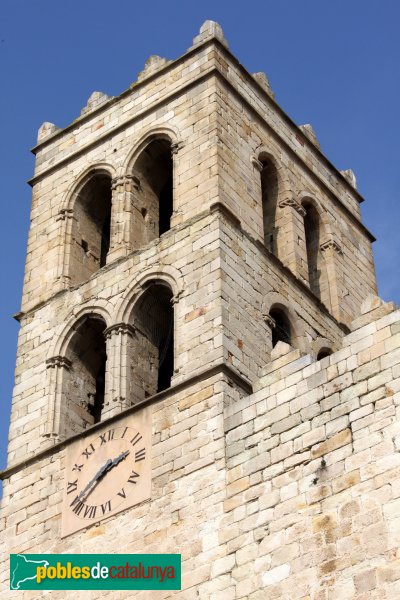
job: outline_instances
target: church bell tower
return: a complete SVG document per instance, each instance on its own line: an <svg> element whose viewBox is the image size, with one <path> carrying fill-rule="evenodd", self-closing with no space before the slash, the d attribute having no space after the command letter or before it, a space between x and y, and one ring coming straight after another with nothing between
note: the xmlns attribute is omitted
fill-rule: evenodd
<svg viewBox="0 0 400 600"><path fill-rule="evenodd" d="M48 122L39 129L32 189L32 209L20 320L20 330L2 510L3 583L7 581L9 553L182 553L182 591L170 593L180 598L214 600L392 598L398 578L399 488L389 483L398 467L399 311L377 298L371 244L375 240L360 220L360 194L352 170L338 171L323 154L311 124L297 126L278 106L265 73L250 74L232 54L219 24L207 20L186 53L174 61L151 55L135 82L116 98L94 91L78 118L62 130ZM111 590L97 597L123 598ZM137 598L155 598L142 591Z"/></svg>

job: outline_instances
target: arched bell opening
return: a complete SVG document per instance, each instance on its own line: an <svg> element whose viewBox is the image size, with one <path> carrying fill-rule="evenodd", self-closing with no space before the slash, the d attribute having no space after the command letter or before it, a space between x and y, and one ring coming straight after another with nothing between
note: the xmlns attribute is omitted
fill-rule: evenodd
<svg viewBox="0 0 400 600"><path fill-rule="evenodd" d="M106 364L107 360L104 332L106 325L105 321L98 315L86 316L77 324L69 342L66 352L66 357L70 362L71 366L63 382L65 402L64 429L64 435L67 437L84 429L88 426L101 421L105 397Z"/></svg>
<svg viewBox="0 0 400 600"><path fill-rule="evenodd" d="M69 277L72 285L78 284L86 280L94 273L106 264L107 256L110 246L111 211L112 207L111 176L104 172L95 172L86 182L78 193L73 210L72 243L70 250L69 271Z"/></svg>
<svg viewBox="0 0 400 600"><path fill-rule="evenodd" d="M173 295L171 288L163 282L154 281L147 285L145 290L135 304L132 311L130 322L135 332L130 343L129 359L130 363L130 395L134 403L164 390L170 387L174 369L174 313L172 301Z"/></svg>
<svg viewBox="0 0 400 600"><path fill-rule="evenodd" d="M272 307L269 313L272 331L272 347L274 348L279 341L281 341L287 344L292 345L292 327L288 316L286 312L283 308L277 307Z"/></svg>
<svg viewBox="0 0 400 600"><path fill-rule="evenodd" d="M264 245L277 256L277 240L276 217L278 194L278 177L276 168L272 160L265 155L261 154L259 158L261 165L260 177L261 179L261 190L263 217Z"/></svg>
<svg viewBox="0 0 400 600"><path fill-rule="evenodd" d="M136 242L139 247L159 237L171 228L171 219L173 211L173 163L171 145L171 140L164 138L157 138L149 143L140 154L133 167L133 174L139 183L138 204L138 218L140 222L140 227L136 228Z"/></svg>

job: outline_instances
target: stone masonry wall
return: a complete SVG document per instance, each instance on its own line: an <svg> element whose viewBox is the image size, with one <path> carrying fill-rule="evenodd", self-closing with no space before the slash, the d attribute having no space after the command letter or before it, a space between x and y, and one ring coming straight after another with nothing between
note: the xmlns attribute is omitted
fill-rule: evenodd
<svg viewBox="0 0 400 600"><path fill-rule="evenodd" d="M268 365L255 393L226 407L225 420L228 487L222 535L227 543L229 561L223 567L231 573L236 599L259 600L266 597L273 599L347 600L396 599L400 592L400 485L400 426L399 422L400 382L400 311L397 310L356 330L345 338L343 349L318 362L286 349Z"/></svg>
<svg viewBox="0 0 400 600"><path fill-rule="evenodd" d="M175 323L175 371L173 383L179 383L205 369L225 362L252 383L259 377L263 365L267 362L271 349L271 331L265 322L264 313L268 308L264 301L274 294L287 306L296 336L296 345L304 352L312 352L319 339L326 339L333 349L339 348L343 332L327 312L322 311L311 295L307 296L295 280L285 279L280 267L271 262L244 232L217 211L201 213L197 218L177 226L139 252L102 269L79 287L61 292L21 321L9 442L9 464L35 452L43 445L52 396L51 391L52 380L46 360L60 352L56 349L83 312L99 314L104 318L108 327L123 320L127 321L140 285L145 279L165 277L174 283L177 299L174 305ZM114 353L110 351L107 365L108 373L117 379L122 376L118 363L110 363ZM126 349L126 355L120 358L124 362L130 353Z"/></svg>
<svg viewBox="0 0 400 600"><path fill-rule="evenodd" d="M103 167L113 178L131 172L129 159L141 140L152 132L165 131L182 144L174 169L174 197L175 225L182 219L179 215L184 214L185 196L189 193L196 198L199 207L203 206L210 198L215 200L217 196L216 170L215 165L217 159L211 142L214 138L212 130L216 127L211 116L215 111L215 84L211 79L194 87L167 103L167 99L163 97L163 106L159 108L155 101L154 83L151 87L154 111L142 118L138 117L123 130L90 148L82 155L81 143L91 141L91 135L86 126L77 124L72 144L68 135L63 140L71 157L65 165L62 161L63 155L59 147L61 141L51 143L51 155L56 157L61 166L54 168L50 159L46 160L38 153L36 163L37 167L36 176L40 175L45 166L51 170L33 185L31 218L22 306L22 311L27 311L66 287L63 277L65 277L66 227L64 210L67 206L72 207L73 193L81 178L91 168ZM139 109L130 105L128 110L125 106L123 101L108 110L112 112L118 111L119 125L127 109L129 114ZM162 78L158 83L165 94L171 91L171 80ZM93 116L93 127L99 137L99 121L106 116ZM145 95L143 90L140 99L142 103Z"/></svg>
<svg viewBox="0 0 400 600"><path fill-rule="evenodd" d="M228 206L255 239L263 240L260 177L251 159L263 148L275 157L280 178L281 200L295 200L298 204L306 193L316 200L326 223L323 242L335 242L337 249L335 279L335 297L332 301L332 313L349 323L355 316L362 300L367 294L376 292L370 236L359 222L359 196L332 167L328 168L318 151L289 120L267 94L263 94L255 80L240 67L232 56L215 43L208 42L155 73L143 78L117 99L110 100L79 118L72 126L41 141L37 148L31 219L22 310L26 311L65 287L65 212L71 205L74 188L89 168L102 168L113 178L131 174L133 157L148 134L167 130L178 145L174 165L174 210L172 226L194 217L204 208L219 200ZM305 240L299 239L292 207L285 207L281 224L281 259L300 279L307 279L305 264ZM122 221L121 214L114 221Z"/></svg>
<svg viewBox="0 0 400 600"><path fill-rule="evenodd" d="M64 484L65 450L55 452L52 456L34 462L5 481L1 509L0 528L2 532L0 540L0 599L10 598L14 593L9 591L9 553L97 553L101 547L101 553L181 553L183 564L183 592L135 592L135 598L151 600L178 596L187 600L198 597L207 598L219 585L213 575L214 565L221 555L218 538L225 494L223 410L223 394L227 385L223 377L213 376L152 405L153 434L152 438L152 487L151 500L103 521L99 525L60 539L62 495ZM132 598L132 592L59 592L46 592L51 599L71 598L94 599L106 596L118 600ZM21 599L37 599L37 592L20 592ZM221 589L225 588L226 577L222 577Z"/></svg>
<svg viewBox="0 0 400 600"><path fill-rule="evenodd" d="M278 241L278 257L302 280L307 282L308 277L304 230L302 223L303 218L296 210L304 198L310 198L315 201L321 220L321 245L328 241L334 241L337 249L334 256L336 279L328 283L332 293L337 297L336 303L340 312L334 316L348 324L354 319L364 298L371 293L376 293L376 287L371 243L358 221L351 219L343 209L346 204L344 190L339 197L343 205L333 201L332 194L319 179L315 178L310 171L312 164L309 158L304 157L304 162L282 143L264 121L255 118L254 113L236 97L221 83L218 87L219 120L220 198L242 222L243 228L258 240L263 241L263 228L260 172L250 158L256 157L260 151L268 152L276 161L279 193L278 197L277 220L279 224ZM279 206L280 202L294 199L294 205ZM326 265L326 256L322 260Z"/></svg>
<svg viewBox="0 0 400 600"><path fill-rule="evenodd" d="M183 591L135 594L139 600L176 597L186 600L348 600L396 599L400 593L400 424L400 311L368 296L376 292L370 235L360 222L359 195L270 97L271 93L241 67L228 50L220 28L208 21L186 55L171 63L153 56L135 83L116 99L94 92L79 118L62 132L48 123L39 131L19 340L7 464L20 466L5 479L0 517L1 583L7 585L9 552L96 552L168 552L183 553ZM106 416L119 419L114 401L129 378L133 306L149 282L162 279L173 291L175 360L172 389L151 400L153 413L152 499L61 541L60 535L61 500L64 483L65 445L48 454L34 457L51 446L49 419L57 408L54 400L61 383L55 376L57 365L67 364L63 352L72 329L84 315L100 315L107 328ZM77 286L71 286L67 267L71 248L66 248L76 192L93 169L112 180L111 248L106 265ZM174 204L170 230L139 249L125 238L124 227L140 240L138 224L124 219L140 213L140 187L133 179L135 161L147 142L166 135L171 145L174 174ZM301 219L301 201L312 198L323 220L323 260L330 285L323 304L309 291ZM262 151L276 160L279 195L278 259L264 248L260 175L256 155ZM266 316L273 305L285 306L293 329L293 348L280 342L274 349ZM105 594L51 592L48 597L98 599ZM334 352L317 363L316 353L325 345ZM131 593L109 592L108 598L128 599ZM35 593L26 592L21 597L34 600ZM0 592L0 599L11 597L7 590Z"/></svg>
<svg viewBox="0 0 400 600"><path fill-rule="evenodd" d="M19 340L8 450L9 454L9 464L37 452L42 445L51 402L51 375L45 360L60 353L58 347L81 315L94 313L103 317L108 327L122 321L129 322L130 314L141 284L148 279L165 279L173 288L173 292L177 297L174 305L175 325L175 378L180 380L223 361L222 336L218 335L221 318L221 293L220 271L218 266L219 246L219 233L218 220L215 214L206 213L203 217L175 228L153 242L145 249L116 264L104 268L79 287L60 293L22 320ZM113 353L109 352L108 369L117 381L123 374L120 369L121 361L116 356L115 363L111 364ZM126 362L127 356L123 356L122 361Z"/></svg>
<svg viewBox="0 0 400 600"><path fill-rule="evenodd" d="M276 348L255 393L246 397L223 377L217 375L171 395L153 405L152 499L81 533L60 540L60 516L64 471L64 450L24 467L5 481L1 521L2 586L8 586L8 554L12 552L94 552L101 546L102 552L114 552L117 539L119 552L181 552L183 561L183 588L181 592L137 592L138 599L178 597L189 600L260 600L266 597L284 600L368 600L397 598L400 590L400 560L398 552L400 537L399 480L400 310L392 312L381 306L359 318L359 327L345 338L343 348L320 362L280 343ZM50 598L89 597L94 600L100 597L99 593L50 592ZM129 592L108 592L107 598L129 599ZM23 592L21 598L35 598L30 592ZM6 588L0 598L11 597Z"/></svg>
<svg viewBox="0 0 400 600"><path fill-rule="evenodd" d="M279 264L274 261L270 254L251 241L242 227L227 218L222 218L220 226L220 258L222 285L223 328L225 361L235 367L242 375L253 383L258 379L262 368L269 359L272 348L272 339L271 330L266 321L270 306L277 301L287 308L292 328L295 348L300 348L303 352L312 353L315 349L319 339L325 339L329 347L336 349L341 347L343 331L331 317L327 311L323 311L312 294L307 295L303 287L299 285L295 279L290 279Z"/></svg>

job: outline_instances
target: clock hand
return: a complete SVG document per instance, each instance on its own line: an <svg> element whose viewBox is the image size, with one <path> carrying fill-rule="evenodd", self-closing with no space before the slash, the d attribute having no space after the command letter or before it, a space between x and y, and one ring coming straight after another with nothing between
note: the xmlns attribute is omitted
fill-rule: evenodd
<svg viewBox="0 0 400 600"><path fill-rule="evenodd" d="M106 463L103 465L84 489L79 495L78 498L79 500L84 496L89 494L101 478L115 466L123 460L129 455L129 451L125 451L118 456L114 459L108 459Z"/></svg>
<svg viewBox="0 0 400 600"><path fill-rule="evenodd" d="M107 461L99 470L89 482L79 495L77 500L80 500L93 485L93 484L97 482L98 478L109 468L112 463L112 459L108 459Z"/></svg>
<svg viewBox="0 0 400 600"><path fill-rule="evenodd" d="M111 470L111 468L112 468L118 464L123 460L129 455L129 451L128 450L122 453L112 461L111 465L107 468L107 471Z"/></svg>

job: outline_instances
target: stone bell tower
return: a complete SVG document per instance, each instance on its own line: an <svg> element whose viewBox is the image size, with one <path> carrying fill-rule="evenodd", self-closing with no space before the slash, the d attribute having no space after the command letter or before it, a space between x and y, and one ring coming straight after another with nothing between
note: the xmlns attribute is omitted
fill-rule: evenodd
<svg viewBox="0 0 400 600"><path fill-rule="evenodd" d="M117 98L94 91L78 118L62 130L47 122L41 126L35 153L31 219L21 312L16 375L1 515L2 580L7 582L8 553L107 553L182 553L182 591L163 596L217 600L275 598L330 600L334 598L398 598L399 488L399 311L377 298L370 234L360 220L360 197L352 170L338 172L321 151L312 125L297 125L280 109L264 73L249 74L232 54L219 24L207 20L186 53L174 62L152 55L135 82ZM127 455L94 491L74 499L107 449L122 448L127 430L133 430ZM122 598L119 591L99 593L99 597ZM137 598L153 598L150 592L139 592ZM136 469L134 482L128 459Z"/></svg>

